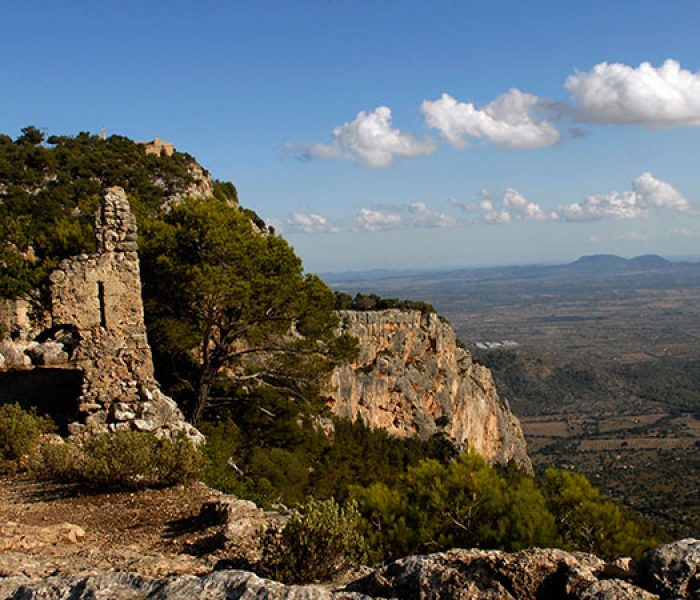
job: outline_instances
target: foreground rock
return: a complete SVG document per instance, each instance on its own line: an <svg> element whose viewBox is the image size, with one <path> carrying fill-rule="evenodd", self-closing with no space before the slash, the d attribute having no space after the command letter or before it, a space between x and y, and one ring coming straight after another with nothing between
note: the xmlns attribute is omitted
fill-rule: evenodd
<svg viewBox="0 0 700 600"><path fill-rule="evenodd" d="M649 587L660 594L665 598L691 598L695 600L700 599L700 540L692 539L685 539L661 547L651 552L643 563L641 576Z"/></svg>
<svg viewBox="0 0 700 600"><path fill-rule="evenodd" d="M367 594L374 598L431 599L443 598L484 600L491 599L511 600L516 599L609 597L603 596L587 595L604 571L605 562L592 555L578 553L574 554L554 549L532 549L514 553L496 551L455 549L447 552L424 556L414 556L398 560L350 585L350 589ZM645 597L631 595L610 597L628 598Z"/></svg>
<svg viewBox="0 0 700 600"><path fill-rule="evenodd" d="M455 333L449 324L433 313L425 314L415 310L390 309L377 311L339 311L343 331L359 338L360 354L355 363L337 368L326 391L332 411L339 416L361 421L370 428L382 428L394 435L405 437L416 435L425 439L442 432L460 447L467 446L476 450L490 462L503 464L512 462L528 471L532 469L520 423L504 400L499 398L490 370L475 362L468 350L458 347Z"/></svg>
<svg viewBox="0 0 700 600"><path fill-rule="evenodd" d="M121 573L112 573L82 578L50 578L40 581L24 581L20 579L0 580L0 598L4 600L91 600L96 599L125 600L230 600L258 598L268 600L360 600L367 597L356 593L336 592L321 586L288 586L260 578L251 572L232 570L211 573L202 577L187 575L158 580Z"/></svg>
<svg viewBox="0 0 700 600"><path fill-rule="evenodd" d="M609 564L590 554L567 552L555 549L531 549L513 553L496 551L459 549L425 556L412 556L389 563L340 589L329 585L288 586L239 570L223 570L203 575L178 575L160 579L117 572L82 576L37 578L13 577L0 580L0 600L84 600L102 598L117 600L227 600L261 598L272 600L321 600L398 598L408 600L452 599L479 600L642 600L699 599L698 574L700 541L689 539L667 545L653 552L636 572L620 562Z"/></svg>

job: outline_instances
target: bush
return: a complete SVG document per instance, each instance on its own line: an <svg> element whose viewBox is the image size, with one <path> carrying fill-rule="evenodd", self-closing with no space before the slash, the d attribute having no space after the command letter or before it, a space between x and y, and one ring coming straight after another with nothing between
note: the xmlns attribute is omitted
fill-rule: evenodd
<svg viewBox="0 0 700 600"><path fill-rule="evenodd" d="M182 431L174 440L163 438L157 441L154 457L157 481L162 484L171 485L185 483L201 479L204 472L205 461L203 455L191 443Z"/></svg>
<svg viewBox="0 0 700 600"><path fill-rule="evenodd" d="M112 432L97 435L89 439L84 448L84 456L80 470L81 477L99 487L128 486L138 486L152 482L156 476L154 461L155 448L157 440L153 435L127 430Z"/></svg>
<svg viewBox="0 0 700 600"><path fill-rule="evenodd" d="M0 407L0 474L15 474L19 468L21 461L31 453L38 445L42 434L51 432L55 430L55 426L49 418L37 416L35 409L28 412L24 410L17 404L5 404Z"/></svg>
<svg viewBox="0 0 700 600"><path fill-rule="evenodd" d="M72 482L80 479L80 470L82 459L82 452L76 445L46 441L40 443L31 456L28 465L29 476L38 480L52 480L64 482Z"/></svg>
<svg viewBox="0 0 700 600"><path fill-rule="evenodd" d="M351 567L360 565L366 556L364 540L360 532L361 518L355 502L348 502L342 507L332 498L325 501L310 499L295 512L281 533L274 531L266 533L263 538L263 569L265 574L286 583L303 583L327 581Z"/></svg>
<svg viewBox="0 0 700 600"><path fill-rule="evenodd" d="M30 474L37 479L45 479L66 482L78 481L97 488L127 487L132 488L186 483L201 478L204 466L204 460L201 454L182 433L174 441L166 438L160 439L149 433L122 430L97 435L89 439L83 448L68 444L43 443L38 446L29 463Z"/></svg>

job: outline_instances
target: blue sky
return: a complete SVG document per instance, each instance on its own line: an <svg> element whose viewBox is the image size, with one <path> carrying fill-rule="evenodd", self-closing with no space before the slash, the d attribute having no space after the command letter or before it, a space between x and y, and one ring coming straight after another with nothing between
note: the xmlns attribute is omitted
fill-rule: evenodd
<svg viewBox="0 0 700 600"><path fill-rule="evenodd" d="M700 42L697 35L700 7L696 1L480 2L339 1L251 2L244 1L46 2L1 0L0 130L14 136L28 123L61 135L102 129L143 140L158 135L197 157L218 178L234 181L242 201L279 228L303 257L307 268L322 271L389 267L430 268L567 260L582 254L613 252L628 256L649 252L671 255L698 254L700 243Z"/></svg>

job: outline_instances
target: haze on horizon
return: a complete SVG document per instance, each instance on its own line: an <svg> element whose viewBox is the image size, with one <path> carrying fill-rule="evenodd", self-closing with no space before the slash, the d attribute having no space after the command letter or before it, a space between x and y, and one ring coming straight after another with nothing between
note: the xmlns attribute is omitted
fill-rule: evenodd
<svg viewBox="0 0 700 600"><path fill-rule="evenodd" d="M215 177L235 182L243 205L252 208L293 243L309 270L330 271L381 268L443 268L570 261L587 254L614 253L627 257L655 252L666 257L696 255L700 236L700 181L696 176L700 142L700 50L697 39L699 3L612 3L596 0L580 5L547 2L451 3L281 1L192 4L181 0L126 5L114 1L60 4L31 0L1 5L4 32L0 47L7 58L0 66L5 91L0 98L1 131L14 137L29 123L60 135L104 129L139 140L159 136L196 157Z"/></svg>

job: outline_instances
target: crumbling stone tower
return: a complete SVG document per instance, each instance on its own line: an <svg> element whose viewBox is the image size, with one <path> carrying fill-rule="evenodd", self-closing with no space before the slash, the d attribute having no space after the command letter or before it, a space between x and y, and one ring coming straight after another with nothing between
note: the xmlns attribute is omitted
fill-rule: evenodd
<svg viewBox="0 0 700 600"><path fill-rule="evenodd" d="M76 369L82 373L82 387L77 408L78 419L67 426L72 435L120 429L134 429L168 435L184 430L194 440L201 440L201 434L187 422L174 402L162 393L154 376L152 356L145 329L137 245L137 225L124 190L118 187L107 189L95 218L97 250L94 254L82 255L64 260L50 276L51 290L50 329L15 344L14 354L5 348L5 368L26 370L46 368ZM15 364L6 358L12 354Z"/></svg>

